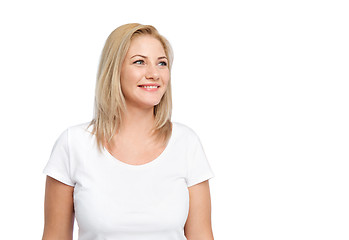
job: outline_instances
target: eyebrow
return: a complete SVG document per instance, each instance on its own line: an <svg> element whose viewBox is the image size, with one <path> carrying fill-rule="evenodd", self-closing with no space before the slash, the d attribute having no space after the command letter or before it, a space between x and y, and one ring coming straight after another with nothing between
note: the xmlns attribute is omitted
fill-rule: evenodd
<svg viewBox="0 0 349 240"><path fill-rule="evenodd" d="M137 57L148 58L146 56L137 54L131 57L132 58ZM157 59L167 59L167 57L166 56L162 56Z"/></svg>

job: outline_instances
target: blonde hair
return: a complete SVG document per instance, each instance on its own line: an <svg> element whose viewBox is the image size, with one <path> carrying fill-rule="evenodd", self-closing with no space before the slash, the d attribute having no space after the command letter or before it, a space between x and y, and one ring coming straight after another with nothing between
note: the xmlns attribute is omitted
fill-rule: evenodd
<svg viewBox="0 0 349 240"><path fill-rule="evenodd" d="M160 41L164 49L168 62L168 66L171 74L171 70L173 59L173 54L171 46L167 39L160 35L156 28L150 25L144 25L136 23L130 23L118 27L110 34L105 43L101 56L97 76L95 92L94 110L93 117L87 128L93 125L92 134L96 135L97 145L100 152L106 139L109 143L122 124L122 116L126 111L126 104L124 96L121 89L120 74L121 68L132 39L140 35L151 35ZM172 115L172 103L171 78L168 83L167 89L158 105L154 106L155 125L152 129L152 133L155 137L157 141L163 141L166 145L171 136L172 130L171 113Z"/></svg>

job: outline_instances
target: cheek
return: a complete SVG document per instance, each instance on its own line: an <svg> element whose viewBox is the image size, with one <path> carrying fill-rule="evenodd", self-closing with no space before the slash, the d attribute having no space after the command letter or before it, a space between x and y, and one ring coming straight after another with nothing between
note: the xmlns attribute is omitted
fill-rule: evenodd
<svg viewBox="0 0 349 240"><path fill-rule="evenodd" d="M125 70L121 72L121 82L124 84L128 85L132 85L140 81L140 79L142 75L139 71L132 69L125 69Z"/></svg>
<svg viewBox="0 0 349 240"><path fill-rule="evenodd" d="M163 82L167 85L169 81L170 77L169 71L165 72L162 74L162 76Z"/></svg>

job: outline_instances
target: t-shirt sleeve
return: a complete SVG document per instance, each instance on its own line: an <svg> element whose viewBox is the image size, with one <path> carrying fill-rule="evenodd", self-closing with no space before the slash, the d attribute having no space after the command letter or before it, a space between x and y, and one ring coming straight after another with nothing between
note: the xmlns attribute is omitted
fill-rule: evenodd
<svg viewBox="0 0 349 240"><path fill-rule="evenodd" d="M75 186L74 182L71 178L71 169L69 153L68 139L69 129L66 129L58 138L54 144L51 153L50 157L43 171L43 173L67 185L71 186Z"/></svg>
<svg viewBox="0 0 349 240"><path fill-rule="evenodd" d="M196 134L195 136L192 146L189 152L190 152L188 162L187 184L187 187L190 187L196 184L197 184L214 177L215 176L207 159L201 142L198 136Z"/></svg>

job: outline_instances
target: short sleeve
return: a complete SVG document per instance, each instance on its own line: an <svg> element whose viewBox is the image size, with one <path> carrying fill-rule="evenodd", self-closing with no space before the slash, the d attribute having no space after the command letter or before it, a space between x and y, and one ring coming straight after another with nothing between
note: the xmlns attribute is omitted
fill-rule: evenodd
<svg viewBox="0 0 349 240"><path fill-rule="evenodd" d="M214 177L215 176L208 161L199 137L196 135L191 146L188 162L187 186L190 187L196 184L197 184Z"/></svg>
<svg viewBox="0 0 349 240"><path fill-rule="evenodd" d="M68 139L68 129L66 129L58 138L55 143L51 152L50 158L49 159L43 171L43 173L67 185L71 186L75 186L75 185L71 178L70 171L71 171L69 154Z"/></svg>

